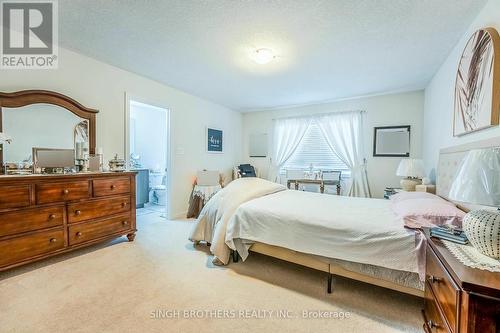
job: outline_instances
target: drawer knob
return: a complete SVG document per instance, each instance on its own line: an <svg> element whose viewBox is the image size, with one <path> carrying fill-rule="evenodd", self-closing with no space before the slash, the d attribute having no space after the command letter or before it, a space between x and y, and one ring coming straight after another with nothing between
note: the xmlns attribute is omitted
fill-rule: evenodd
<svg viewBox="0 0 500 333"><path fill-rule="evenodd" d="M64 195L69 194L69 190L68 189L65 189L63 190L63 194L66 194Z"/></svg>
<svg viewBox="0 0 500 333"><path fill-rule="evenodd" d="M76 235L78 237L82 236L82 233L81 232L77 232Z"/></svg>
<svg viewBox="0 0 500 333"><path fill-rule="evenodd" d="M431 284L436 283L440 283L438 282L442 281L442 279L434 276L432 275L430 276L429 276L428 280Z"/></svg>
<svg viewBox="0 0 500 333"><path fill-rule="evenodd" d="M113 184L110 186L111 190L114 190L116 186Z"/></svg>
<svg viewBox="0 0 500 333"><path fill-rule="evenodd" d="M127 204L125 201L123 204L122 202L122 207L126 207L127 205Z"/></svg>
<svg viewBox="0 0 500 333"><path fill-rule="evenodd" d="M125 226L129 224L129 222L128 221L124 221L121 223Z"/></svg>
<svg viewBox="0 0 500 333"><path fill-rule="evenodd" d="M434 329L432 328L437 328L440 326L438 325L431 320L430 319L427 323L428 327L429 325L429 328Z"/></svg>
<svg viewBox="0 0 500 333"><path fill-rule="evenodd" d="M56 238L51 238L50 241L50 243L54 243L58 241L57 240Z"/></svg>
<svg viewBox="0 0 500 333"><path fill-rule="evenodd" d="M50 214L49 216L49 220L50 219L52 220L56 218L56 215L54 214Z"/></svg>
<svg viewBox="0 0 500 333"><path fill-rule="evenodd" d="M81 213L81 211L80 210L76 210L75 213L75 215L80 215Z"/></svg>

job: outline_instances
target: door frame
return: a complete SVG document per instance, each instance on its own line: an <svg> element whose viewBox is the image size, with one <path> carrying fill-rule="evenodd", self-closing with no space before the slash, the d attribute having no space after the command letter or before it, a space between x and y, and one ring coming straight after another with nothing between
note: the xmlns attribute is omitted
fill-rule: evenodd
<svg viewBox="0 0 500 333"><path fill-rule="evenodd" d="M124 148L126 164L128 170L130 163L130 106L131 102L136 102L149 105L157 108L164 109L166 112L167 125L166 123L167 136L166 169L167 185L167 194L166 217L171 220L171 208L172 210L171 201L172 188L171 165L171 144L172 140L171 129L171 109L162 103L155 101L126 92L125 93L125 133Z"/></svg>

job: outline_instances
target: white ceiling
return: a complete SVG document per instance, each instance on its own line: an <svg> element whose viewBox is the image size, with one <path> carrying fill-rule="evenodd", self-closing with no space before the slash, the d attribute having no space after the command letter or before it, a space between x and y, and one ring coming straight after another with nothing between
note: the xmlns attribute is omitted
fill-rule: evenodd
<svg viewBox="0 0 500 333"><path fill-rule="evenodd" d="M237 110L246 111L281 106L314 103L355 96L424 88L484 4L485 0L233 0L59 0L60 45L122 68L145 76ZM249 54L252 50L263 47L273 49L279 58L267 65L257 65L250 60Z"/></svg>

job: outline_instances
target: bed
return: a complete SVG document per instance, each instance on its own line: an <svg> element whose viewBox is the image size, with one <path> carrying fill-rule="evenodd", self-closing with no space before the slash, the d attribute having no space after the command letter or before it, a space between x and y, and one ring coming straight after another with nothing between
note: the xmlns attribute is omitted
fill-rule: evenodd
<svg viewBox="0 0 500 333"><path fill-rule="evenodd" d="M418 278L418 265L414 231L403 227L400 221L391 210L389 201L380 199L354 198L291 190L285 190L252 200L241 205L229 222L226 231L225 243L245 260L251 251L269 255L315 268L323 266L322 270L334 275L353 277L354 272L366 277L364 281L374 284L388 286L387 282L395 282L407 292L417 295L422 286ZM328 290L331 290L331 276L329 276Z"/></svg>
<svg viewBox="0 0 500 333"><path fill-rule="evenodd" d="M215 195L203 209L190 237L193 242L205 241L210 244L210 249L214 256L213 263L223 265L229 264L231 253L235 262L240 255L244 261L251 252L256 252L326 272L328 277L327 288L330 293L333 275L339 275L418 296L422 296L422 284L419 279L414 232L405 228L390 209L390 202L382 199L353 198L292 190L288 190L284 186L256 178L244 178L232 182L226 188Z"/></svg>
<svg viewBox="0 0 500 333"><path fill-rule="evenodd" d="M205 207L193 230L190 239L195 242L202 241L208 242L216 264L228 264L232 252L234 261L240 256L244 261L252 251L326 272L328 277L327 286L330 293L332 277L338 275L417 296L423 297L423 285L418 276L417 247L415 232L405 228L403 223L391 210L389 200L341 197L285 189L281 185L257 179L243 179L232 183L223 191L219 192ZM500 140L496 139L468 145L444 149L440 153L437 177L437 191L442 197L446 197L448 189L461 160L468 150L496 146Z"/></svg>

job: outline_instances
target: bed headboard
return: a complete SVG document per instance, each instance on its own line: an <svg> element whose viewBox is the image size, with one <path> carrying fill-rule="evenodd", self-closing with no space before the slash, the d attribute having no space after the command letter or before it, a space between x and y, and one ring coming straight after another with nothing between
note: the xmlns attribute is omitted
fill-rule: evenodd
<svg viewBox="0 0 500 333"><path fill-rule="evenodd" d="M500 137L496 137L491 139L470 143L452 147L446 148L440 150L436 179L436 194L448 200L448 195L456 174L457 173L463 159L468 151L475 149L483 149L496 147L500 147ZM464 204L464 203L457 204L467 209L475 209L479 207L477 206Z"/></svg>

